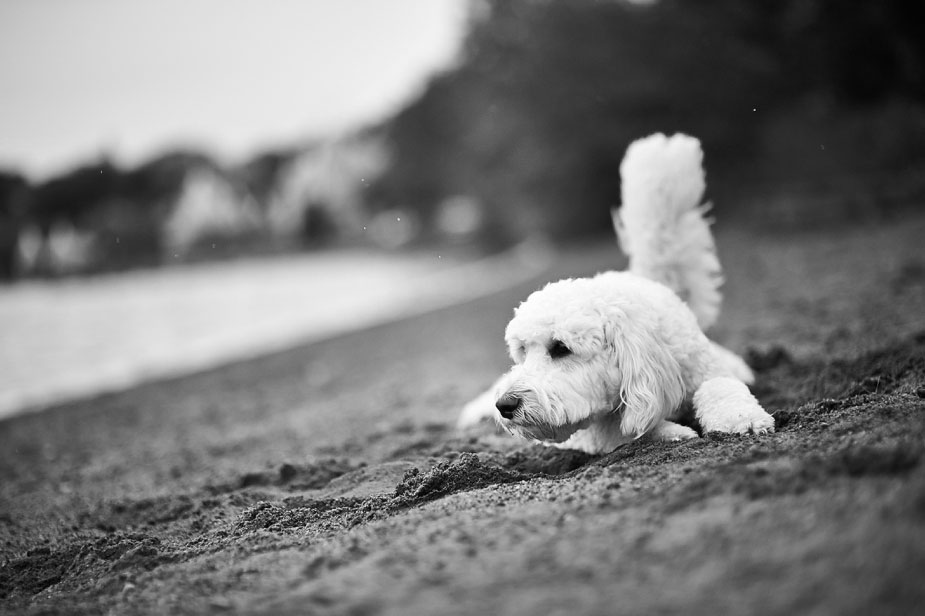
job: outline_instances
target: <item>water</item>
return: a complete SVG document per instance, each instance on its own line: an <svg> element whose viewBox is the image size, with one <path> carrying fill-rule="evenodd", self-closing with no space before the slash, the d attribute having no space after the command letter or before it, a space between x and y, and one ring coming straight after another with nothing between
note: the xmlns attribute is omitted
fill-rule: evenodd
<svg viewBox="0 0 925 616"><path fill-rule="evenodd" d="M396 256L350 252L230 262L54 282L28 282L0 289L0 418L77 397L125 388L152 379L177 375L289 347L484 295L538 274L547 260L543 252L519 250L472 263L452 263L436 256Z"/></svg>

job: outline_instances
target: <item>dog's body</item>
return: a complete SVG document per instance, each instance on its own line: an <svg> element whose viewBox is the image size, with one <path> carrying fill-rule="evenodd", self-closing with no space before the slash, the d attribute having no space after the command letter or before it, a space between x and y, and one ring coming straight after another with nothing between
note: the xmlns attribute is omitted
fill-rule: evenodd
<svg viewBox="0 0 925 616"><path fill-rule="evenodd" d="M492 416L510 433L572 449L602 454L644 434L669 441L697 437L692 429L672 422L685 402L692 402L695 416L705 432L773 432L773 418L764 411L745 385L754 379L747 365L734 353L710 341L703 332L719 314L721 276L712 238L700 201L705 187L699 142L691 137L654 135L631 145L621 166L623 206L613 217L621 246L630 258L629 270L555 282L532 294L517 309L504 334L514 367L464 409L459 424L464 426Z"/></svg>

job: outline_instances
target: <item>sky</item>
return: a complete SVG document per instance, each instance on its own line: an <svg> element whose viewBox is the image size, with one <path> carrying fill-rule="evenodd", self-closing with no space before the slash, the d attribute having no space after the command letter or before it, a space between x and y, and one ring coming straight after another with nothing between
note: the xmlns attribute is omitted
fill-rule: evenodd
<svg viewBox="0 0 925 616"><path fill-rule="evenodd" d="M106 154L122 164L133 164L169 147L198 147L226 161L238 160L263 149L330 135L382 119L420 91L430 74L451 64L457 56L464 28L467 0L0 0L0 167L15 168L37 181L84 160Z"/></svg>

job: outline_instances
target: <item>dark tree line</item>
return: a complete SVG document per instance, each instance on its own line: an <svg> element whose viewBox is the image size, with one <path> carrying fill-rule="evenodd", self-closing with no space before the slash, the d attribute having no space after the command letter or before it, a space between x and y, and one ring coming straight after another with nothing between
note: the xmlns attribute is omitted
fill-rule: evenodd
<svg viewBox="0 0 925 616"><path fill-rule="evenodd" d="M711 177L733 177L744 161L756 155L768 110L785 109L813 95L846 107L870 105L898 96L920 105L925 101L925 40L920 31L925 21L925 5L912 0L853 3L834 0L793 0L745 2L734 0L668 0L642 5L618 1L491 0L476 5L460 65L434 79L426 91L386 126L395 159L389 171L370 191L371 202L415 209L425 221L443 196L463 193L480 198L499 227L544 230L560 238L609 229L608 209L619 201L618 165L627 144L635 138L653 131L686 131L701 138L707 152Z"/></svg>
<svg viewBox="0 0 925 616"><path fill-rule="evenodd" d="M14 279L21 275L56 275L61 272L49 241L55 230L72 229L92 239L92 263L86 264L85 271L92 272L158 265L168 251L164 226L173 214L191 172L204 172L224 182L238 197L249 199L259 208L266 208L275 195L289 165L299 156L317 145L308 145L264 152L236 167L223 167L206 154L191 150L178 150L160 154L134 167L122 168L105 159L79 165L40 182L31 183L19 173L0 170L0 281ZM237 250L274 250L274 238L252 233L253 237L220 237L220 250L211 250L193 258L230 254ZM319 245L337 233L324 213L312 212L304 222L309 227L300 239L308 247ZM30 256L27 272L22 260L21 241L27 231L38 238L38 253Z"/></svg>
<svg viewBox="0 0 925 616"><path fill-rule="evenodd" d="M81 230L92 230L97 240L97 248L103 252L97 257L103 267L128 267L154 264L159 260L161 251L160 227L181 190L187 173L198 168L219 169L209 157L195 152L178 151L163 154L131 169L121 169L106 159L84 164L36 184L29 184L25 178L14 172L0 172L0 280L14 279L17 273L17 246L22 232L27 228L37 231L41 243L37 267L50 266L49 237L55 226L65 225Z"/></svg>

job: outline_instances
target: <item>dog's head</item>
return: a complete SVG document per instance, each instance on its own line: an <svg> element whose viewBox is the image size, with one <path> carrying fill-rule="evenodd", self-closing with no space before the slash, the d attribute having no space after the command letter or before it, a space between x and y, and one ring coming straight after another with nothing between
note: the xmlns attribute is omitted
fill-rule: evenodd
<svg viewBox="0 0 925 616"><path fill-rule="evenodd" d="M574 433L606 415L620 412L622 433L634 437L642 435L681 403L683 395L683 384L679 366L658 335L658 317L645 295L640 296L634 280L621 273L610 273L591 278L571 279L553 283L534 293L520 305L504 334L514 365L500 384L496 404L501 425L511 433L543 441L562 442ZM646 281L641 292L645 293L651 284Z"/></svg>

